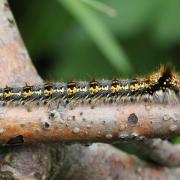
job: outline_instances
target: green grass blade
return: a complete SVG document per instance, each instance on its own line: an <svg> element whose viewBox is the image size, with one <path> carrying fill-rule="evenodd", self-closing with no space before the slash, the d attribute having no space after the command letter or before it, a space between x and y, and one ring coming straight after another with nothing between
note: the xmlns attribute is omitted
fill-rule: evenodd
<svg viewBox="0 0 180 180"><path fill-rule="evenodd" d="M59 0L57 1L61 2L64 7L72 13L72 14L79 22L85 29L89 35L99 48L105 56L115 68L123 74L126 75L130 75L132 72L132 67L127 57L119 43L116 40L109 28L97 14L96 12L91 9L91 8L81 1L77 0Z"/></svg>
<svg viewBox="0 0 180 180"><path fill-rule="evenodd" d="M103 13L111 17L113 17L117 16L117 14L116 10L102 2L103 1L95 0L80 0L84 3L85 3L95 9L98 10L98 11Z"/></svg>

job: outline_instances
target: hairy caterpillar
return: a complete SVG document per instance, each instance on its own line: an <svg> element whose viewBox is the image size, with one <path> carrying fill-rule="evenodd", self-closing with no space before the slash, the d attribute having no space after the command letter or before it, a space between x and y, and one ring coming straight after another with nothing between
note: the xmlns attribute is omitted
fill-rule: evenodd
<svg viewBox="0 0 180 180"><path fill-rule="evenodd" d="M117 79L96 81L96 80L80 82L72 82L45 83L44 85L30 86L27 85L23 87L10 87L0 88L0 101L4 105L8 103L10 104L16 102L23 104L27 102L35 101L40 101L45 103L51 100L60 100L64 101L68 104L72 101L80 100L82 102L90 102L94 100L100 100L103 102L110 102L139 101L144 100L142 101L168 102L172 100L174 102L179 102L180 98L180 82L179 77L171 68L167 67L161 67L159 72L152 75L146 78L132 79L123 80Z"/></svg>

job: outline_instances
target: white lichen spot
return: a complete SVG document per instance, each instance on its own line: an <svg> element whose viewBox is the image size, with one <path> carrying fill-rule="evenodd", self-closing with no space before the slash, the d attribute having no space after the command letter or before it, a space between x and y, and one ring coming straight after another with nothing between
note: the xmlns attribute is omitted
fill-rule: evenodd
<svg viewBox="0 0 180 180"><path fill-rule="evenodd" d="M84 132L87 136L88 135L88 131L86 130L84 130Z"/></svg>
<svg viewBox="0 0 180 180"><path fill-rule="evenodd" d="M150 105L146 105L145 108L148 112L151 108L151 106Z"/></svg>
<svg viewBox="0 0 180 180"><path fill-rule="evenodd" d="M177 130L178 126L177 128L177 125L172 125L174 124L170 125L169 130L173 132Z"/></svg>
<svg viewBox="0 0 180 180"><path fill-rule="evenodd" d="M120 132L119 137L120 138L122 138L123 139L128 137L130 135L126 133L121 134Z"/></svg>
<svg viewBox="0 0 180 180"><path fill-rule="evenodd" d="M137 170L138 173L141 173L142 172L142 168L140 167L138 167Z"/></svg>
<svg viewBox="0 0 180 180"><path fill-rule="evenodd" d="M138 135L138 133L134 132L130 135L133 137L137 137Z"/></svg>
<svg viewBox="0 0 180 180"><path fill-rule="evenodd" d="M91 128L92 126L89 124L86 125L87 128Z"/></svg>
<svg viewBox="0 0 180 180"><path fill-rule="evenodd" d="M122 125L124 124L120 125L119 129L120 131L125 129L126 127L126 125Z"/></svg>
<svg viewBox="0 0 180 180"><path fill-rule="evenodd" d="M166 121L170 120L170 116L167 114L166 113L163 117L163 120Z"/></svg>
<svg viewBox="0 0 180 180"><path fill-rule="evenodd" d="M77 127L76 127L73 129L73 133L78 134L80 131L81 130Z"/></svg>
<svg viewBox="0 0 180 180"><path fill-rule="evenodd" d="M67 121L73 121L77 118L74 116L68 116L67 119Z"/></svg>
<svg viewBox="0 0 180 180"><path fill-rule="evenodd" d="M139 135L138 140L142 141L145 140L145 136L140 136Z"/></svg>
<svg viewBox="0 0 180 180"><path fill-rule="evenodd" d="M113 137L112 134L108 133L108 135L107 133L105 137L108 139L111 139Z"/></svg>
<svg viewBox="0 0 180 180"><path fill-rule="evenodd" d="M1 128L0 131L0 135L4 134L5 130Z"/></svg>
<svg viewBox="0 0 180 180"><path fill-rule="evenodd" d="M73 120L72 116L68 116L67 119L67 121L72 121Z"/></svg>

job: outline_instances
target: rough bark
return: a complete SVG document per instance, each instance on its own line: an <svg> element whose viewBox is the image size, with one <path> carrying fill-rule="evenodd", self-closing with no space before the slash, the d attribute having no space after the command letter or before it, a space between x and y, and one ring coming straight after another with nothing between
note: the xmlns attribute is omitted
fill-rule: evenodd
<svg viewBox="0 0 180 180"><path fill-rule="evenodd" d="M115 179L119 180L126 179L132 180L147 179L155 179L172 180L179 179L180 173L180 169L178 168L171 169L150 164L144 162L131 155L129 155L107 144L94 143L89 147L83 147L78 145L74 145L70 147L68 147L66 151L68 155L64 159L64 164L60 170L60 174L59 179L63 179L67 180L71 179L76 180L80 179L87 180L94 180Z"/></svg>
<svg viewBox="0 0 180 180"><path fill-rule="evenodd" d="M143 116L137 108L132 112L129 107L124 108L125 115L121 115L122 111L112 106L103 107L81 106L77 108L65 110L66 114L65 120L58 116L62 115L63 108L56 109L43 107L29 109L26 107L14 107L9 109L8 107L1 107L0 114L1 123L0 136L1 142L7 143L8 141L12 143L22 139L26 142L43 142L47 137L47 141L63 141L79 141L84 138L84 142L93 141L116 140L123 139L127 140L133 138L141 140L146 136L151 138L154 132L154 137L160 137L163 135L174 136L179 134L179 115L177 110L180 106L177 106L173 109L166 111L171 118L168 121L167 119L162 108L157 105L150 108L144 104L140 104L144 113L148 114L150 119L143 119ZM20 146L0 146L0 171L0 179L15 179L26 180L53 179L59 170L61 179L110 179L114 178L119 179L137 179L141 178L178 179L179 173L179 168L170 169L158 166L152 166L138 159L113 148L112 146L104 144L94 144L90 147L86 147L81 145L72 145L66 146L62 145L35 144ZM13 85L23 85L24 83L35 84L42 82L31 62L19 34L14 20L7 4L6 0L1 0L0 3L0 67L0 86ZM102 108L105 110L111 108L110 114L106 113L106 120L103 119ZM133 113L139 118L135 121L129 116ZM157 121L150 122L155 118L154 113L158 116ZM58 136L61 129L63 137ZM161 132L157 132L160 127L163 127ZM88 118L91 112L93 118ZM162 107L168 109L172 107ZM48 121L48 126L46 126L46 121ZM160 124L164 122L165 126ZM163 111L158 113L160 109ZM98 125L100 129L96 129Z"/></svg>
<svg viewBox="0 0 180 180"><path fill-rule="evenodd" d="M17 139L17 143L57 142L86 142L84 143L93 142L104 142L111 141L109 142L122 141L132 141L133 138L135 142L144 138L150 138L175 137L180 134L180 119L179 114L180 104L173 105L151 104L151 109L147 109L145 104L141 103L129 104L111 105L96 105L92 107L91 105L82 105L71 108L60 106L62 105L56 106L36 106L3 107L0 108L1 112L1 128L2 136L0 136L0 143L16 143L15 138ZM169 116L169 120L164 120L167 115Z"/></svg>
<svg viewBox="0 0 180 180"><path fill-rule="evenodd" d="M180 155L180 145L178 144L174 145L167 141L168 140L156 139L146 139L140 142L134 142L137 148L141 154L147 157L155 162L164 166L177 167L179 167L180 165L180 158L179 153Z"/></svg>
<svg viewBox="0 0 180 180"><path fill-rule="evenodd" d="M10 11L8 4L5 0L1 0L0 3L0 68L0 86L4 87L7 85L21 85L25 83L39 83L43 80L41 80L31 62L28 54L21 39L18 31L13 17ZM42 145L30 145L32 146L0 147L1 154L0 159L1 165L0 179L13 179L30 180L45 179L49 174L51 154L48 146ZM3 130L1 129L1 136L3 136Z"/></svg>

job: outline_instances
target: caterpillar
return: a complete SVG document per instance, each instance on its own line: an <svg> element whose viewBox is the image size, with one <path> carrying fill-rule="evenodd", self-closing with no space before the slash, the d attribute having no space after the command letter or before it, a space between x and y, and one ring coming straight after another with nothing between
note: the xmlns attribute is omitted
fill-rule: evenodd
<svg viewBox="0 0 180 180"><path fill-rule="evenodd" d="M41 85L30 86L26 85L22 87L10 87L0 88L0 101L4 105L8 103L9 104L20 102L20 105L30 101L36 102L41 101L45 103L51 100L61 100L66 102L67 104L77 100L83 102L91 102L95 100L97 101L101 101L105 103L109 102L144 101L169 102L169 97L173 97L173 101L179 102L180 98L180 83L179 76L168 66L166 67L161 67L159 72L153 74L146 78L139 78L122 80L120 79L104 80L96 81L98 80L86 81L81 81L77 82L73 81L68 82L48 83Z"/></svg>

